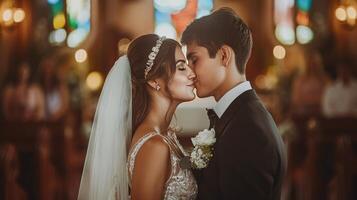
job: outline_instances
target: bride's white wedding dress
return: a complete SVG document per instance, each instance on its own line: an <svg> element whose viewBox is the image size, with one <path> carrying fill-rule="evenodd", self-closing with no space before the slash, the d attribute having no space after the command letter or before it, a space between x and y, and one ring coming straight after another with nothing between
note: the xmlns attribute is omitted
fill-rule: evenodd
<svg viewBox="0 0 357 200"><path fill-rule="evenodd" d="M134 167L136 155L144 143L154 136L162 137L169 147L170 153L171 173L165 185L164 199L174 200L183 199L193 199L197 196L198 188L191 170L180 166L180 162L183 157L187 156L177 139L174 131L168 131L168 134L160 134L159 131L146 134L132 148L129 153L128 150L132 136L132 99L131 70L129 61L127 56L121 56L113 66L106 79L98 102L92 128L85 162L79 191L78 200L112 200L116 199L125 200L130 199L129 192L130 181Z"/></svg>
<svg viewBox="0 0 357 200"><path fill-rule="evenodd" d="M181 167L180 162L183 156L187 156L187 154L182 147L178 141L175 132L169 130L166 136L158 132L154 132L148 133L138 140L133 146L129 153L128 160L129 180L129 184L131 187L131 179L135 163L136 156L143 144L155 136L163 137L163 139L169 147L170 151L171 173L165 185L164 200L186 200L195 199L197 195L198 189L195 179L191 170Z"/></svg>

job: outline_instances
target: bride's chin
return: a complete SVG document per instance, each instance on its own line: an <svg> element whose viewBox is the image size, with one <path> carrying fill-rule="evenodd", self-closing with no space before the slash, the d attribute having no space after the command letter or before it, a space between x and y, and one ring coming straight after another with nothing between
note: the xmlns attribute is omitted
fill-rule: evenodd
<svg viewBox="0 0 357 200"><path fill-rule="evenodd" d="M191 97L191 94L190 97L188 97L182 100L182 102L189 102L194 100L196 96L195 96L194 92Z"/></svg>
<svg viewBox="0 0 357 200"><path fill-rule="evenodd" d="M196 97L195 93L193 92L192 91L192 96L190 100L188 101L191 101L195 99Z"/></svg>

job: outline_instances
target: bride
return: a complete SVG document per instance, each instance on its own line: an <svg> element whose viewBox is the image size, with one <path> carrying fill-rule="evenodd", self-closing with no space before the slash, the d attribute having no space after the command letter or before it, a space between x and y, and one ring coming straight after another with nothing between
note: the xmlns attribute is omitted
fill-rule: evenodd
<svg viewBox="0 0 357 200"><path fill-rule="evenodd" d="M180 45L177 41L152 34L148 34L135 39L128 48L128 54L119 58L114 65L107 77L98 103L90 138L78 196L78 200L84 200L169 199L195 199L197 192L197 184L190 170L179 163L187 155L177 140L174 130L168 127L177 106L182 102L194 100L194 86L195 74L188 66Z"/></svg>

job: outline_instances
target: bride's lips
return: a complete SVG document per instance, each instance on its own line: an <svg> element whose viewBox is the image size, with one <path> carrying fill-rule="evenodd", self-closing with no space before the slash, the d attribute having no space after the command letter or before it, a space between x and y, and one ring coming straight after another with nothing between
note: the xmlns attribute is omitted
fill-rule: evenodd
<svg viewBox="0 0 357 200"><path fill-rule="evenodd" d="M195 88L193 87L195 87L194 83L187 85L187 86Z"/></svg>

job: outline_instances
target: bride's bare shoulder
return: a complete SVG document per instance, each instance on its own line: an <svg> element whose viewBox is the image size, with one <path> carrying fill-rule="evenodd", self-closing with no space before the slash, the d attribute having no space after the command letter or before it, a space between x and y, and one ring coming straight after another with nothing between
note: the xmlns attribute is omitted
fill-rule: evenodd
<svg viewBox="0 0 357 200"><path fill-rule="evenodd" d="M155 182L160 180L163 181L167 179L170 169L170 151L169 147L162 136L158 134L154 134L143 143L141 147L136 156L135 163L134 172L133 183L135 183L135 177L142 177L140 178L146 177L144 178L155 180ZM150 176L146 172L151 171ZM145 134L151 134L150 133Z"/></svg>
<svg viewBox="0 0 357 200"><path fill-rule="evenodd" d="M143 126L139 126L135 131L132 138L131 145L130 144L131 147L138 143L139 140L149 135L151 135L151 137L145 142L141 148L150 148L155 147L159 148L161 145L161 148L168 148L166 143L163 139L161 135L155 130L149 126L141 125Z"/></svg>
<svg viewBox="0 0 357 200"><path fill-rule="evenodd" d="M131 190L132 199L147 199L148 196L153 197L158 197L154 199L162 199L162 195L164 194L164 186L168 179L170 174L171 169L170 164L170 153L168 145L166 144L161 135L156 135L152 136L143 144L138 153L135 160L135 166L133 170L132 183L132 192Z"/></svg>
<svg viewBox="0 0 357 200"><path fill-rule="evenodd" d="M164 140L162 136L158 135L155 135L151 137L143 144L142 148L142 152L140 152L146 156L159 156L168 157L169 153L169 147L165 141Z"/></svg>

